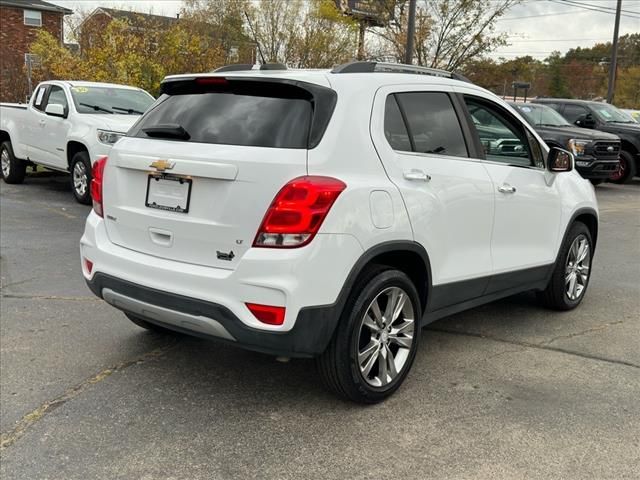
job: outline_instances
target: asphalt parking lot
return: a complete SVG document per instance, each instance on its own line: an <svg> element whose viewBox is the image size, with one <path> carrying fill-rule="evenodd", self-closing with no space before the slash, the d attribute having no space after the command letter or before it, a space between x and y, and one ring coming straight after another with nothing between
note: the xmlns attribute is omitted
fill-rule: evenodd
<svg viewBox="0 0 640 480"><path fill-rule="evenodd" d="M589 292L580 308L568 313L549 312L537 306L534 295L523 294L439 321L426 330L411 374L399 392L381 405L366 407L340 401L323 390L310 360L277 363L272 357L187 337L169 338L143 331L89 292L81 276L78 243L89 208L73 202L66 176L30 176L24 185L0 185L1 306L0 325L1 478L6 479L329 479L385 478L424 479L464 478L635 479L640 478L640 180L625 186L606 184L597 188L601 211L600 233Z"/></svg>

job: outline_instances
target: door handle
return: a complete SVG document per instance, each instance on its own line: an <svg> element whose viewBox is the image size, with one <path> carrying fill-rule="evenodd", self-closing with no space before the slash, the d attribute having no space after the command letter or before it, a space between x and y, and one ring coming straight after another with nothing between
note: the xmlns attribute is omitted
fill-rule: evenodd
<svg viewBox="0 0 640 480"><path fill-rule="evenodd" d="M40 121L39 119L39 123L42 127L43 126L46 124L46 120L42 119Z"/></svg>
<svg viewBox="0 0 640 480"><path fill-rule="evenodd" d="M431 176L425 173L424 171L416 169L411 169L403 172L404 179L411 181L420 181L427 182L431 180Z"/></svg>
<svg viewBox="0 0 640 480"><path fill-rule="evenodd" d="M506 184L502 185L503 186L498 187L498 191L502 193L514 193L516 192L516 188L510 185Z"/></svg>

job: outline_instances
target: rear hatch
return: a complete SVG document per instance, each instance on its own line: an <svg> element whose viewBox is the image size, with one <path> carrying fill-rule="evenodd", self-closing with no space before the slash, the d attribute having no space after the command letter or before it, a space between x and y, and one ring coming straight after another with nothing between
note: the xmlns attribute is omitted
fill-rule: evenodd
<svg viewBox="0 0 640 480"><path fill-rule="evenodd" d="M320 141L335 105L336 97L334 90L313 84L290 80L210 76L167 79L163 84L161 98L111 151L104 175L104 215L108 237L113 243L132 250L159 257L193 264L233 269L252 244L263 216L277 192L290 180L307 174L307 148L313 148Z"/></svg>

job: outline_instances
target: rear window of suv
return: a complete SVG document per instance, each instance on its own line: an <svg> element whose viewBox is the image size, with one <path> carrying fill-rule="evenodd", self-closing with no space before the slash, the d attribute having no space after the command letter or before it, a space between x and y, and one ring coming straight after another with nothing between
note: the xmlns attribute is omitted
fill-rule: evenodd
<svg viewBox="0 0 640 480"><path fill-rule="evenodd" d="M169 93L162 96L156 106L143 117L130 135L138 137L172 139L155 133L148 135L145 129L167 126L174 128L180 127L187 133L178 140L191 142L263 147L303 149L312 148L319 138L310 138L313 126L319 127L318 123L328 122L326 107L318 112L318 99L313 96L320 90L334 91L321 87L312 87L316 92L291 84L240 80L230 81L223 79L209 83L204 78L177 83L164 89ZM332 103L330 98L323 98L324 102ZM323 91L321 97L332 96ZM319 117L315 122L314 115Z"/></svg>

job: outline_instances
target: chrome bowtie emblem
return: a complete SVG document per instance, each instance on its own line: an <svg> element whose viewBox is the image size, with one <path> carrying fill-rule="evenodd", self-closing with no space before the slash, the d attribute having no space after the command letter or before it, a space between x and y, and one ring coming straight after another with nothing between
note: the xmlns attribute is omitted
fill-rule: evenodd
<svg viewBox="0 0 640 480"><path fill-rule="evenodd" d="M160 159L151 163L149 166L154 168L159 171L163 171L172 169L175 165L175 162L171 162L167 160Z"/></svg>

